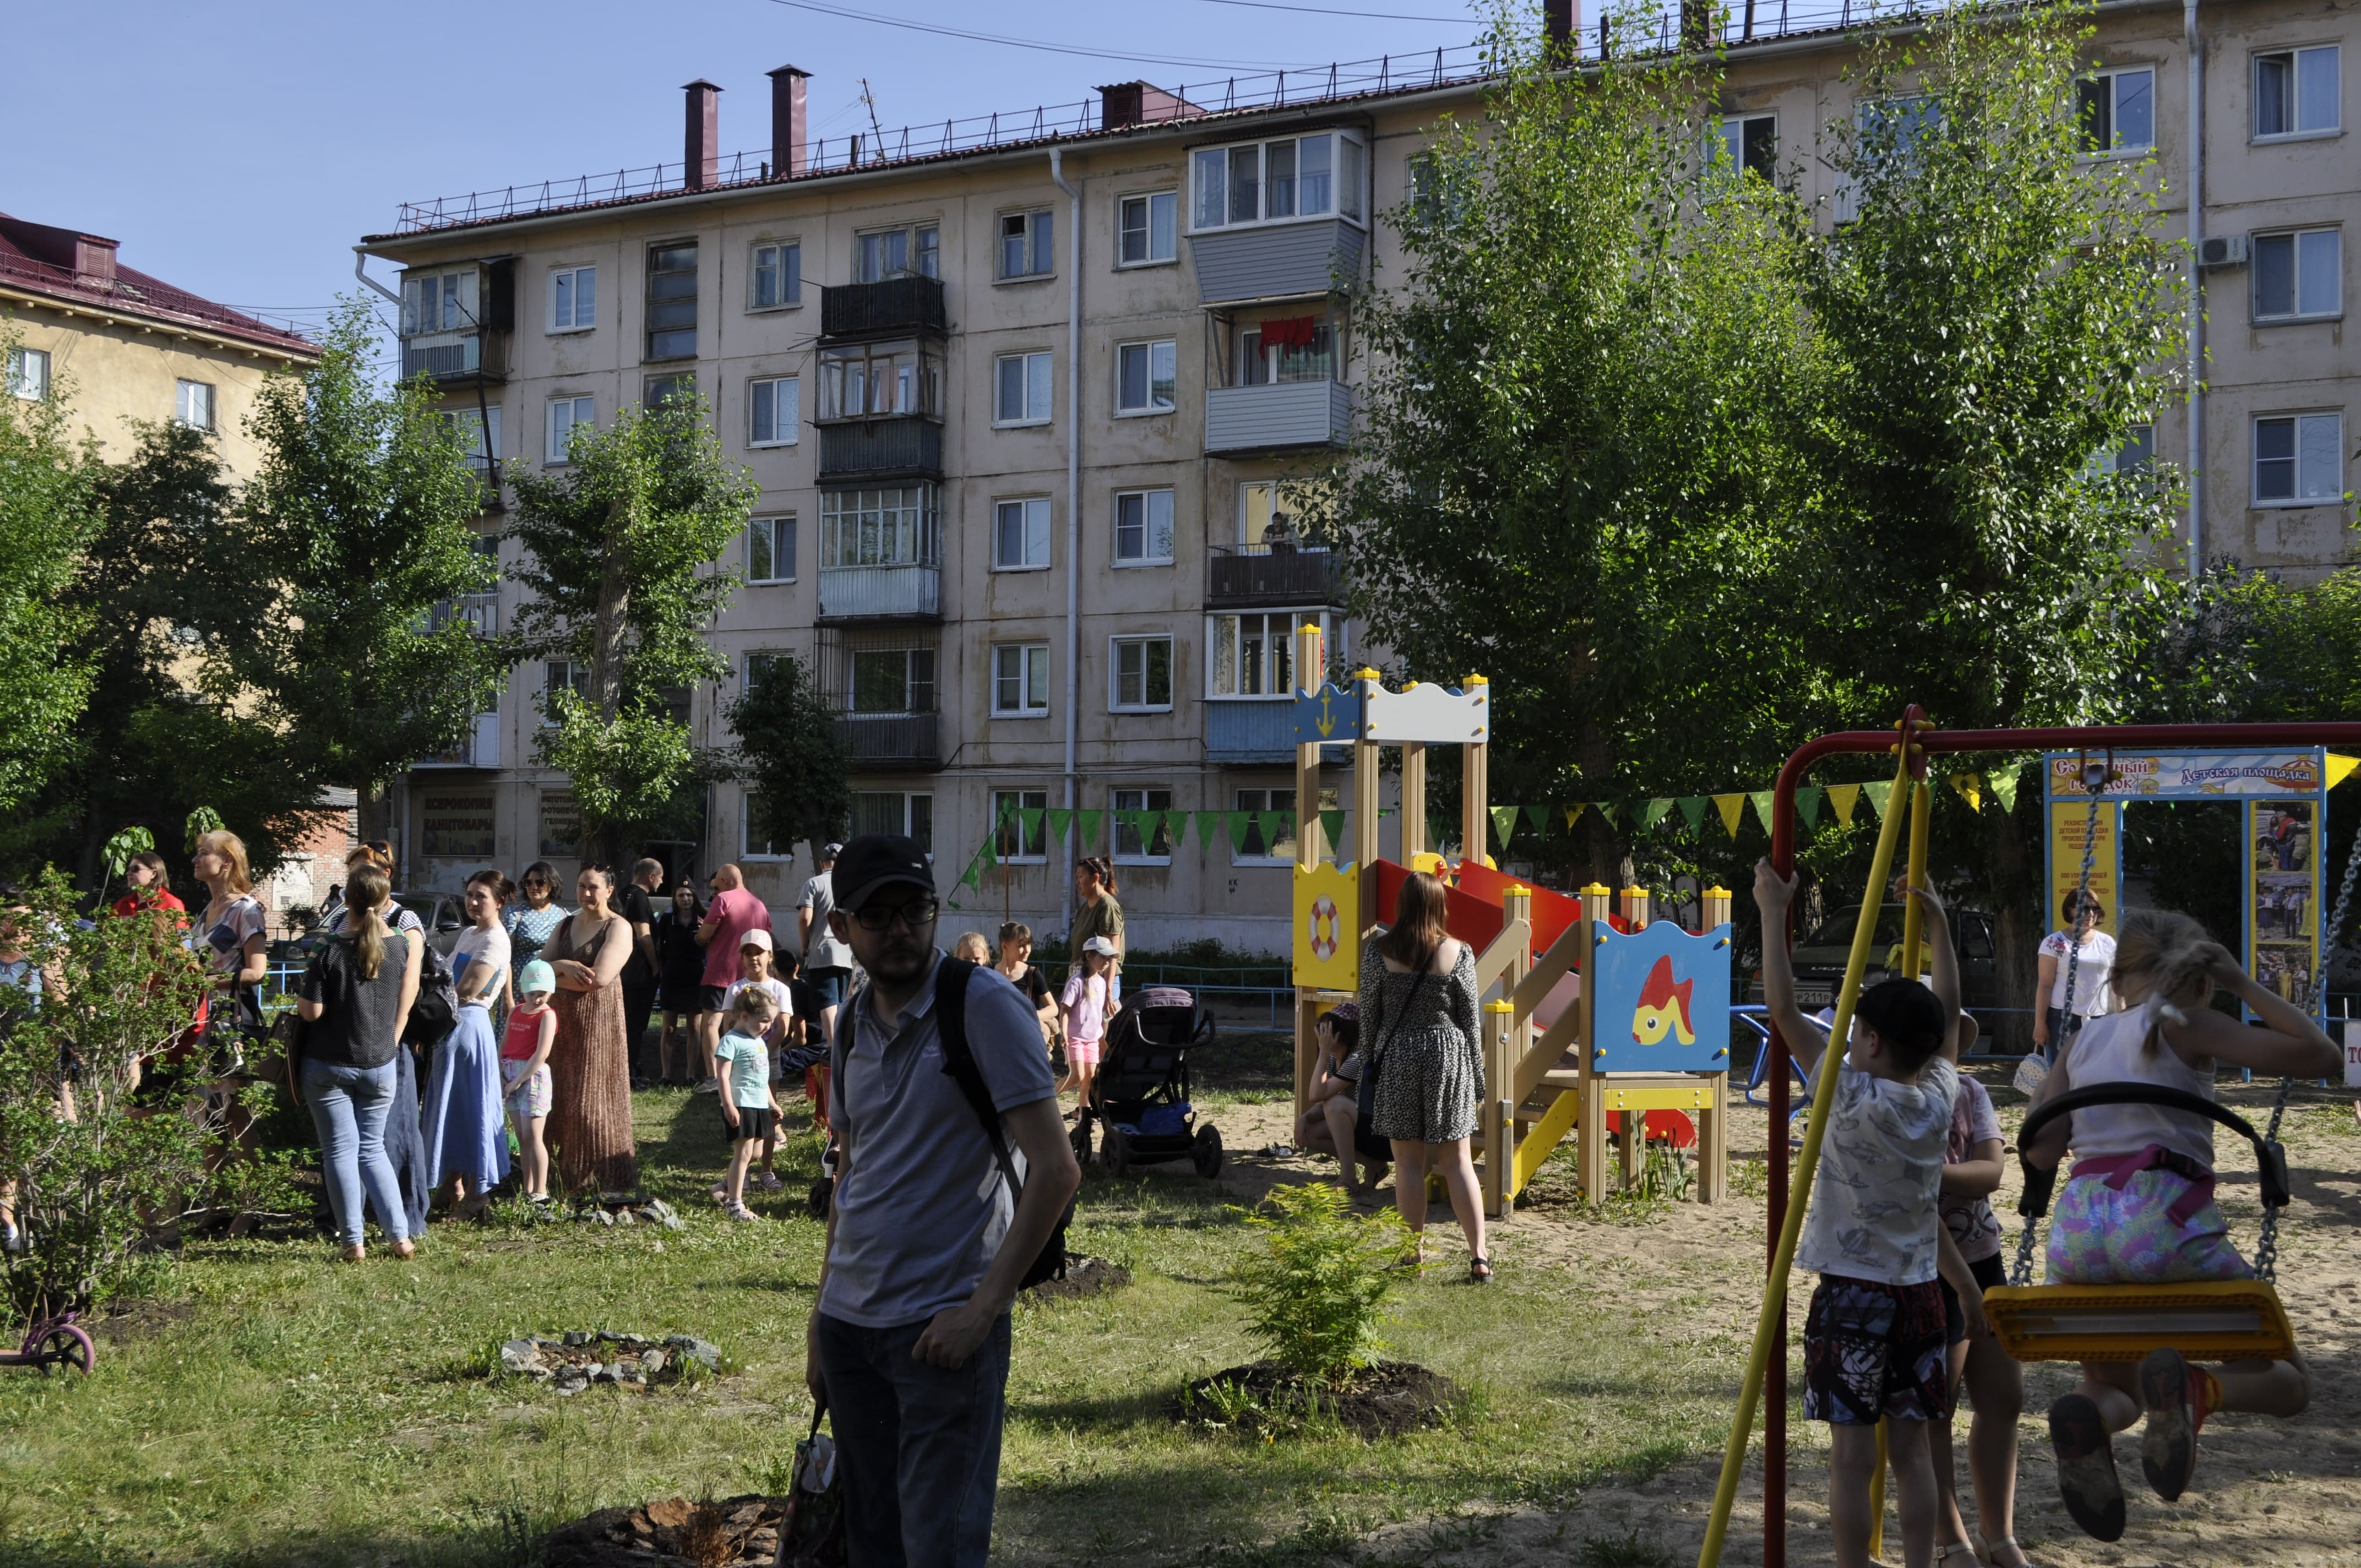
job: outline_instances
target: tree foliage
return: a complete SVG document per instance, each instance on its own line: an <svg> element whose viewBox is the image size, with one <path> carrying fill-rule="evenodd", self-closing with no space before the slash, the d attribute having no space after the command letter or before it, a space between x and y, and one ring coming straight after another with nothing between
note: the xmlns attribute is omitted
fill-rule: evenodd
<svg viewBox="0 0 2361 1568"><path fill-rule="evenodd" d="M0 392L0 811L16 812L72 757L93 674L76 644L86 619L66 598L78 558L99 524L93 488L94 454L70 435L62 379L39 401ZM0 359L17 339L13 330L0 330Z"/></svg>
<svg viewBox="0 0 2361 1568"><path fill-rule="evenodd" d="M837 717L808 671L794 657L782 655L763 662L756 669L746 692L729 708L729 723L739 740L739 775L749 786L752 836L780 846L804 840L817 846L844 836L851 816L850 757Z"/></svg>

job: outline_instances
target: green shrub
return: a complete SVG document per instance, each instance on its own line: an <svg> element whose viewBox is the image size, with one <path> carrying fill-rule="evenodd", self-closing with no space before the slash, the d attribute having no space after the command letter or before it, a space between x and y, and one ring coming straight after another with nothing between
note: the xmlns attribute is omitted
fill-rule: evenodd
<svg viewBox="0 0 2361 1568"><path fill-rule="evenodd" d="M1249 1308L1249 1331L1274 1359L1307 1380L1326 1381L1367 1365L1393 1281L1389 1270L1409 1245L1407 1228L1391 1210L1367 1219L1354 1215L1345 1190L1330 1184L1313 1184L1273 1190L1265 1205L1276 1213L1246 1212L1245 1222L1258 1232L1258 1245L1249 1247L1227 1273L1227 1289Z"/></svg>

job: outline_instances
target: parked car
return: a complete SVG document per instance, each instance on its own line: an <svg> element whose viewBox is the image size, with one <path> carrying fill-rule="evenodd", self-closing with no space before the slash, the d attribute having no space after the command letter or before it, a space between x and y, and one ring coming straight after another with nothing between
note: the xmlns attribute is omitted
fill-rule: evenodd
<svg viewBox="0 0 2361 1568"><path fill-rule="evenodd" d="M460 895L447 893L405 892L395 894L395 901L417 916L428 931L430 946L447 959L456 945L467 926Z"/></svg>
<svg viewBox="0 0 2361 1568"><path fill-rule="evenodd" d="M1816 929L1797 940L1791 953L1798 1004L1808 1013L1832 1004L1843 979L1861 907L1855 905L1838 910ZM1962 1005L1969 1010L1997 1005L1996 948L1992 916L1979 910L1953 907L1948 909L1955 948L1960 959ZM1863 985L1891 978L1898 962L1905 907L1898 902L1881 906ZM1751 1000L1761 1002L1763 996L1759 970L1750 992Z"/></svg>

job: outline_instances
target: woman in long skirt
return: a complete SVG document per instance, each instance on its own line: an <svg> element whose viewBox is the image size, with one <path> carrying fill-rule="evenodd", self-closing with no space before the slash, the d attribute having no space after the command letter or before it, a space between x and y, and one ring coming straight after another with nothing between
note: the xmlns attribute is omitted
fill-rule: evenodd
<svg viewBox="0 0 2361 1568"><path fill-rule="evenodd" d="M613 880L605 867L585 867L577 882L580 908L558 927L542 953L556 975L557 1036L550 1058L554 1082L547 1136L557 1148L558 1175L567 1189L602 1193L633 1191L637 1184L630 1091L625 1014L620 977L633 947L631 924L610 907Z"/></svg>
<svg viewBox="0 0 2361 1568"><path fill-rule="evenodd" d="M455 1213L473 1219L487 1208L490 1189L507 1176L510 1164L503 1123L498 1038L491 1022L491 1004L503 990L511 943L500 916L511 884L499 870L485 870L469 879L464 903L471 925L455 947L452 960L459 1005L455 1027L436 1047L421 1113L427 1167L435 1186L450 1180Z"/></svg>

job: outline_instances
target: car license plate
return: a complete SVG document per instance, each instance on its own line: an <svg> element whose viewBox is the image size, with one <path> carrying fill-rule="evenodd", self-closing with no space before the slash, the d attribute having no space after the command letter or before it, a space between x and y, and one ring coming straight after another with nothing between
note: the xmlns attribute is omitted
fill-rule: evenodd
<svg viewBox="0 0 2361 1568"><path fill-rule="evenodd" d="M1806 1009L1831 1005L1833 998L1833 991L1831 987L1796 986L1795 994L1797 1004Z"/></svg>

